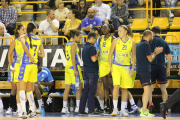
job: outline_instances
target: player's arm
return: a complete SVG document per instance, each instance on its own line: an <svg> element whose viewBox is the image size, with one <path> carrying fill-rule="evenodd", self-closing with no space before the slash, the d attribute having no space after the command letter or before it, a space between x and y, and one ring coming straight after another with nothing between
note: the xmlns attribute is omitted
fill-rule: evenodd
<svg viewBox="0 0 180 120"><path fill-rule="evenodd" d="M109 54L109 63L111 71L112 73L112 56L117 43L117 40L119 39L114 39L111 45L111 48Z"/></svg>
<svg viewBox="0 0 180 120"><path fill-rule="evenodd" d="M53 86L54 84L53 80L54 82L54 80L50 71L48 70L47 69L48 75L48 82L39 82L43 85L49 86Z"/></svg>
<svg viewBox="0 0 180 120"><path fill-rule="evenodd" d="M135 66L136 62L136 46L134 40L132 40L132 70L134 71ZM133 76L133 73L135 72L131 73L131 76Z"/></svg>
<svg viewBox="0 0 180 120"><path fill-rule="evenodd" d="M98 50L96 53L96 48L95 47L91 47L90 49L90 53L91 59L93 62L96 62L98 59L100 51Z"/></svg>
<svg viewBox="0 0 180 120"><path fill-rule="evenodd" d="M155 59L156 55L157 55L163 51L163 47L156 47L153 53L151 54L148 53L148 54L146 54L146 56L149 62L152 62ZM150 49L148 49L146 51L149 50L150 51ZM149 54L149 55L148 55Z"/></svg>
<svg viewBox="0 0 180 120"><path fill-rule="evenodd" d="M38 52L38 56L44 58L45 54L44 49L42 42L41 41L40 49L39 47L40 52Z"/></svg>
<svg viewBox="0 0 180 120"><path fill-rule="evenodd" d="M167 54L168 61L167 66L166 72L167 71L166 75L167 77L170 76L170 72L171 62L171 54Z"/></svg>
<svg viewBox="0 0 180 120"><path fill-rule="evenodd" d="M75 55L77 47L77 44L75 43L74 42L71 46L71 57L74 70L75 77L76 76L78 76L78 74L75 61Z"/></svg>
<svg viewBox="0 0 180 120"><path fill-rule="evenodd" d="M34 60L33 55L32 57L26 45L25 44L26 38L27 40L27 35L22 35L21 37L20 35L20 40L23 48L25 52L28 56L30 59L33 64L34 62Z"/></svg>
<svg viewBox="0 0 180 120"><path fill-rule="evenodd" d="M41 85L49 86L53 86L54 84L53 80L52 82L40 82Z"/></svg>
<svg viewBox="0 0 180 120"><path fill-rule="evenodd" d="M10 66L12 67L12 58L13 52L15 48L15 40L13 40L10 45L8 55L8 61Z"/></svg>

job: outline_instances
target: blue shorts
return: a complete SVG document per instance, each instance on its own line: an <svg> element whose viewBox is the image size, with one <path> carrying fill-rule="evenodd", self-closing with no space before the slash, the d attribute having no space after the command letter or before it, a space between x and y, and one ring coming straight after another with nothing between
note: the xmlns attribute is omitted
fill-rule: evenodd
<svg viewBox="0 0 180 120"><path fill-rule="evenodd" d="M158 83L159 84L166 84L167 83L166 74L166 68L162 66L156 65L151 65L151 78L152 84L155 84L157 79Z"/></svg>
<svg viewBox="0 0 180 120"><path fill-rule="evenodd" d="M140 80L142 87L147 85L151 85L151 72L146 71L144 72L137 72L137 74Z"/></svg>

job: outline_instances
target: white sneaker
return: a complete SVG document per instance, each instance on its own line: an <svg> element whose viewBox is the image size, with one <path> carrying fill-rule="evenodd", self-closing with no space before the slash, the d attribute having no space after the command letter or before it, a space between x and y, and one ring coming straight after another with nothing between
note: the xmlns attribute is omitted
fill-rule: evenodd
<svg viewBox="0 0 180 120"><path fill-rule="evenodd" d="M173 18L174 16L174 14L172 13L170 13L169 18Z"/></svg>
<svg viewBox="0 0 180 120"><path fill-rule="evenodd" d="M69 114L70 113L67 108L63 108L61 112L61 113L65 114Z"/></svg>
<svg viewBox="0 0 180 120"><path fill-rule="evenodd" d="M88 108L86 106L85 111L87 114L88 112Z"/></svg>
<svg viewBox="0 0 180 120"><path fill-rule="evenodd" d="M113 109L113 112L110 114L114 116L115 116L119 113L118 112L117 108Z"/></svg>
<svg viewBox="0 0 180 120"><path fill-rule="evenodd" d="M75 109L75 113L78 113L79 111L79 107L76 107Z"/></svg>
<svg viewBox="0 0 180 120"><path fill-rule="evenodd" d="M17 111L13 111L13 114L17 114Z"/></svg>
<svg viewBox="0 0 180 120"><path fill-rule="evenodd" d="M17 118L22 118L22 112L18 112L17 114Z"/></svg>
<svg viewBox="0 0 180 120"><path fill-rule="evenodd" d="M22 114L22 118L25 119L27 119L28 118L27 113L28 112L23 112Z"/></svg>
<svg viewBox="0 0 180 120"><path fill-rule="evenodd" d="M38 114L42 113L41 112L41 108L39 108L34 111Z"/></svg>
<svg viewBox="0 0 180 120"><path fill-rule="evenodd" d="M136 113L134 112L138 111L139 108L134 104L135 105L132 105L130 110L129 113Z"/></svg>
<svg viewBox="0 0 180 120"><path fill-rule="evenodd" d="M121 110L121 116L126 117L128 117L129 116L127 112L126 114L126 110Z"/></svg>
<svg viewBox="0 0 180 120"><path fill-rule="evenodd" d="M12 112L12 108L9 107L7 111L6 110L6 114L11 114Z"/></svg>

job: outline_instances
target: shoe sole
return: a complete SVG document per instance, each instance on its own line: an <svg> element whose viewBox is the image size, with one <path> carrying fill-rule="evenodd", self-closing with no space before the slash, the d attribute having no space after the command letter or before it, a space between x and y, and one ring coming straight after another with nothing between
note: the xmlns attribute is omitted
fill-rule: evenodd
<svg viewBox="0 0 180 120"><path fill-rule="evenodd" d="M117 114L118 113L114 113L110 115L116 116Z"/></svg>
<svg viewBox="0 0 180 120"><path fill-rule="evenodd" d="M140 117L156 117L154 116L146 116L140 115Z"/></svg>
<svg viewBox="0 0 180 120"><path fill-rule="evenodd" d="M128 113L132 113L131 114L136 112L136 110L137 112L139 108L137 108L132 111Z"/></svg>
<svg viewBox="0 0 180 120"><path fill-rule="evenodd" d="M123 117L129 117L129 115L123 115Z"/></svg>
<svg viewBox="0 0 180 120"><path fill-rule="evenodd" d="M23 119L27 119L27 115L23 115L22 117Z"/></svg>
<svg viewBox="0 0 180 120"><path fill-rule="evenodd" d="M41 112L36 112L37 114L41 114Z"/></svg>

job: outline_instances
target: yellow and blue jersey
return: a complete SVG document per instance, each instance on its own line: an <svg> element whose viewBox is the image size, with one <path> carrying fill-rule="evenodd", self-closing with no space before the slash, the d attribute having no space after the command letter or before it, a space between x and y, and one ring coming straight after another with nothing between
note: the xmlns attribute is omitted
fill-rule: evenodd
<svg viewBox="0 0 180 120"><path fill-rule="evenodd" d="M103 35L102 38L100 42L100 48L99 46L100 54L99 61L105 62L109 62L108 57L109 59L109 54L111 47L111 46L113 35L110 35L109 38L108 38L105 40Z"/></svg>
<svg viewBox="0 0 180 120"><path fill-rule="evenodd" d="M38 76L38 82L53 82L54 80L51 73L48 68L42 67L42 70L39 72L37 78ZM42 88L43 92L49 92L49 88L50 90L49 86L46 86L42 85L45 87Z"/></svg>
<svg viewBox="0 0 180 120"><path fill-rule="evenodd" d="M41 39L35 35L30 34L31 36L31 43L33 47L31 49L30 46L30 41L29 36L27 39L25 44L29 51L32 57L33 55L34 58L34 63L37 64L38 62L38 54L39 48L41 44ZM25 52L23 56L22 64L32 64L29 58Z"/></svg>
<svg viewBox="0 0 180 120"><path fill-rule="evenodd" d="M131 65L131 60L132 44L132 40L131 38L127 38L129 39L125 42L122 41L122 39L118 38L116 46L114 51L114 55L113 64L115 64L121 66Z"/></svg>
<svg viewBox="0 0 180 120"><path fill-rule="evenodd" d="M15 40L14 56L14 63L17 63L22 64L22 60L23 56L25 53L20 40L17 38Z"/></svg>
<svg viewBox="0 0 180 120"><path fill-rule="evenodd" d="M67 61L66 66L70 66L71 68L73 66L72 62L71 51L71 46L73 42L74 44L74 41L70 41L66 44L65 48L66 58ZM80 65L78 58L79 50L79 48L77 47L75 55L75 59L76 65Z"/></svg>

